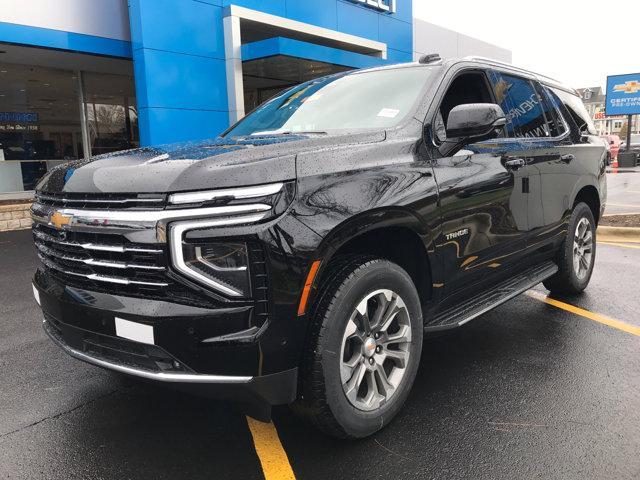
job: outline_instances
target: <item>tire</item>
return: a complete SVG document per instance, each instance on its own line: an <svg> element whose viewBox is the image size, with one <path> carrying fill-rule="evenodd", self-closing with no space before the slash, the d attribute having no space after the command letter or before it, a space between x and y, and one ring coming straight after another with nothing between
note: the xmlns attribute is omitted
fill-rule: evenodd
<svg viewBox="0 0 640 480"><path fill-rule="evenodd" d="M340 438L360 438L369 436L388 424L401 409L411 389L419 364L422 345L423 327L419 297L410 276L399 266L386 260L367 256L346 256L338 259L329 265L320 289L312 319L300 376L300 397L293 406L294 411L326 434ZM375 313L396 311L395 315L383 315L377 317ZM362 312L366 312L372 322L365 322ZM384 321L387 316L393 321Z"/></svg>
<svg viewBox="0 0 640 480"><path fill-rule="evenodd" d="M552 293L575 295L581 293L587 286L590 280L595 262L596 254L596 227L592 211L586 204L581 202L575 206L570 219L566 238L563 242L558 253L557 260L559 271L553 276L543 282L544 286ZM584 262L576 261L576 256L582 257Z"/></svg>

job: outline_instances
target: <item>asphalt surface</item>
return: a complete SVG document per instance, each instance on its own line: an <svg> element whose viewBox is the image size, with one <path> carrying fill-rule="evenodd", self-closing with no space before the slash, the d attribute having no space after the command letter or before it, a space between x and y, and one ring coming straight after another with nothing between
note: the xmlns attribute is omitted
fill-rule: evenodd
<svg viewBox="0 0 640 480"><path fill-rule="evenodd" d="M640 338L523 295L457 330L441 336L425 339L423 357L415 385L402 413L379 434L362 441L336 441L304 426L284 407L276 409L274 422L297 479L455 478L640 479ZM188 479L264 478L245 416L231 404L201 399L127 379L69 358L42 333L40 311L32 296L30 281L36 262L29 231L0 234L0 288L3 300L0 311L0 479ZM638 296L640 249L598 245L597 262L591 283L584 295L564 301L640 327Z"/></svg>
<svg viewBox="0 0 640 480"><path fill-rule="evenodd" d="M608 190L608 196L605 214L640 214L640 167L635 168L621 169L610 169L607 176Z"/></svg>

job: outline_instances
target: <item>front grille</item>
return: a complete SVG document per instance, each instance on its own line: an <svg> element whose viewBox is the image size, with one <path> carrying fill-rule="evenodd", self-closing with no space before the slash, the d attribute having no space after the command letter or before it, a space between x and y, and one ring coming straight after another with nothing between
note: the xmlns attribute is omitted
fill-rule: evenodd
<svg viewBox="0 0 640 480"><path fill-rule="evenodd" d="M63 284L82 289L120 295L156 299L206 307L216 306L220 303L209 297L194 292L167 275L168 261L166 247L162 245L135 244L116 234L102 234L74 231L62 231L40 224L34 224L33 233L38 256L50 274L57 278Z"/></svg>
<svg viewBox="0 0 640 480"><path fill-rule="evenodd" d="M162 216L164 198L156 205L157 197L140 195L127 197L108 194L100 196L86 194L49 194L37 193L37 201L32 208L34 240L38 255L46 271L64 285L81 289L117 295L154 299L210 308L214 308L236 302L246 303L250 299L234 300L225 299L215 292L202 289L172 271L167 243L136 243L129 240L125 233L136 233L128 238L156 238L156 221L147 217ZM256 321L260 324L267 320L270 303L265 253L259 242L247 240ZM68 209L58 209L59 204L71 209L75 220L58 229L53 226L53 215L62 212L63 218ZM193 209L191 214L223 215L212 208ZM244 211L263 211L266 205L246 205ZM116 215L128 216L136 220L119 221ZM232 221L235 211L231 212L227 209L223 214ZM176 215L189 209L178 209L166 215ZM82 218L83 212L87 213L88 221ZM110 214L115 221L108 220Z"/></svg>
<svg viewBox="0 0 640 480"><path fill-rule="evenodd" d="M69 193L62 195L56 194L36 193L36 201L40 204L50 206L83 209L95 209L95 210L116 208L121 209L129 209L144 208L145 210L152 209L161 209L165 206L166 195L158 194L140 194L136 196L127 196L119 194L91 194Z"/></svg>

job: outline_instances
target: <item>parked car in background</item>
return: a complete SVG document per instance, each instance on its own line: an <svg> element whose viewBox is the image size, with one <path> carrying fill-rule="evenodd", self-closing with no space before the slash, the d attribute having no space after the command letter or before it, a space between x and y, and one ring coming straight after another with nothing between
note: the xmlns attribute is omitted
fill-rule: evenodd
<svg viewBox="0 0 640 480"><path fill-rule="evenodd" d="M618 155L620 148L622 142L619 136L614 134L610 134L612 135L607 135L603 136L609 145L611 156L611 160L617 160Z"/></svg>
<svg viewBox="0 0 640 480"><path fill-rule="evenodd" d="M445 61L427 55L421 62L339 73L300 84L270 99L216 139L196 143L143 148L66 164L50 171L38 184L32 210L33 234L40 262L33 281L34 294L42 309L45 330L54 342L73 357L110 370L215 397L229 398L250 405L250 414L267 420L272 405L292 403L297 414L335 437L365 437L388 425L408 397L420 363L423 334L457 328L541 282L553 293L577 294L588 286L596 256L596 227L606 205L606 142L598 136L578 92L546 77L499 62L475 58Z"/></svg>

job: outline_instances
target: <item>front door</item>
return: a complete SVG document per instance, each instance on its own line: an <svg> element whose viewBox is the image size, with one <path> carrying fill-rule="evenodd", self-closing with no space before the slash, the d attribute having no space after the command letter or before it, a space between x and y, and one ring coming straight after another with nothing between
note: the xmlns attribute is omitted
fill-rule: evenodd
<svg viewBox="0 0 640 480"><path fill-rule="evenodd" d="M438 159L433 168L439 189L442 229L436 247L443 258L444 273L447 280L447 294L465 287L473 287L484 281L489 281L513 262L525 248L525 235L528 230L528 198L522 189L526 179L525 168L517 167L518 151L512 148L512 142L498 142L470 145L456 156Z"/></svg>
<svg viewBox="0 0 640 480"><path fill-rule="evenodd" d="M449 112L457 105L473 103L498 103L486 72L475 70L462 70L451 75L431 120L433 141L435 146L434 174L438 185L441 216L441 228L436 243L439 255L443 260L442 266L445 278L445 295L467 288L477 288L480 283L489 282L513 263L524 250L529 224L529 198L526 193L527 187L528 168L522 159L520 143L506 136L489 141L464 146L452 156L439 157L440 149L437 145L444 140L443 126L447 121Z"/></svg>

